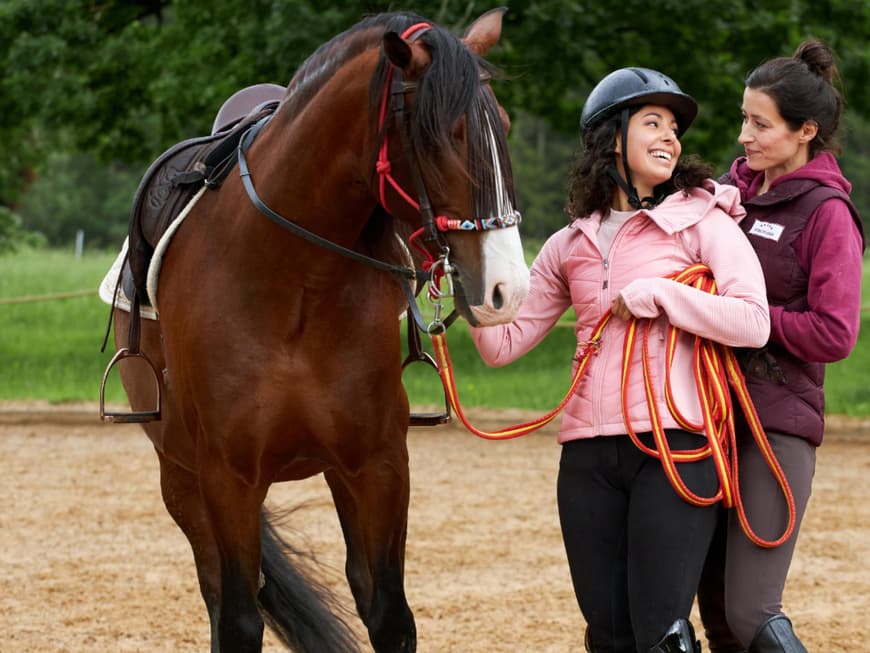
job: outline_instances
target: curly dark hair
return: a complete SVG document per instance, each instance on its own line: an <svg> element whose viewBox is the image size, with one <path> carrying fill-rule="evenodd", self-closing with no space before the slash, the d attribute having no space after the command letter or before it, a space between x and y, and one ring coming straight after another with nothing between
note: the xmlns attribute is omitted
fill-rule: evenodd
<svg viewBox="0 0 870 653"><path fill-rule="evenodd" d="M618 113L586 134L575 156L569 179L569 188L566 210L569 222L589 217L594 211L600 211L604 221L609 215L616 185L608 171L617 156L615 149L616 139L621 126L621 118ZM662 198L679 190L686 192L693 188L699 187L714 174L712 166L693 154L679 159L672 176L669 180L655 187L654 192L656 198ZM632 114L641 108L635 107Z"/></svg>

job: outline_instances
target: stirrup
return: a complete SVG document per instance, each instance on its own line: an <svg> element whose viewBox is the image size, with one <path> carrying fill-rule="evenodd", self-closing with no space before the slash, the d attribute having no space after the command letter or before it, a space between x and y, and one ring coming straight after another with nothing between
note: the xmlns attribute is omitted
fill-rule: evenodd
<svg viewBox="0 0 870 653"><path fill-rule="evenodd" d="M450 407L446 391L445 389L444 399L445 403L445 407L443 412L426 413L410 413L410 426L436 426L448 423L451 419ZM437 364L433 357L427 352L422 351L416 354L409 354L402 365L402 371L413 362L422 362L430 366L437 372L438 368Z"/></svg>
<svg viewBox="0 0 870 653"><path fill-rule="evenodd" d="M100 388L100 421L123 423L141 423L161 420L161 399L160 374L152 360L143 351L133 352L125 347L118 350L109 363L104 373ZM105 412L105 388L109 373L113 366L124 358L142 358L147 362L154 374L157 397L155 409L150 411L112 412Z"/></svg>

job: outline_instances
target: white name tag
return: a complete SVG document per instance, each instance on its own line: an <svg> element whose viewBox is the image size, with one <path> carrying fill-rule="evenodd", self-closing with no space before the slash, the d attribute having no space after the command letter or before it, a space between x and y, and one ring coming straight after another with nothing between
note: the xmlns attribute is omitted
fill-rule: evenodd
<svg viewBox="0 0 870 653"><path fill-rule="evenodd" d="M760 237L778 242L784 230L784 225L756 220L749 231L749 234L755 235Z"/></svg>

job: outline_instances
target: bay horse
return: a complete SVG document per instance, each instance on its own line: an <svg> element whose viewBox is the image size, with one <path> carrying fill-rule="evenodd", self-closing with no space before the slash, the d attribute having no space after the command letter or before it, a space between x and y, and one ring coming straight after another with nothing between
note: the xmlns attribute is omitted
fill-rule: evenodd
<svg viewBox="0 0 870 653"><path fill-rule="evenodd" d="M400 13L371 16L319 47L294 74L276 111L247 134L239 147L239 172L198 197L164 253L154 305L159 319L141 322L141 349L159 371L156 389L153 372L140 365L118 366L133 411L153 404L159 388L162 418L142 425L157 452L164 505L189 541L210 623L212 653L261 652L264 623L268 623L287 646L302 651L351 651L359 646L342 620L302 584L263 505L270 484L323 474L332 495L346 545L346 575L358 612L377 653L415 651L416 627L404 591L404 561L409 499L408 451L409 403L401 381L400 312L409 304L398 275L366 261L403 265L408 250L397 246L397 233L424 230L416 242L453 281L456 308L469 323L483 326L512 320L528 288L528 271L522 256L506 137L508 122L488 83L495 70L483 57L500 37L503 9L482 14L461 37L418 16ZM115 308L115 343L121 347L131 314Z"/></svg>

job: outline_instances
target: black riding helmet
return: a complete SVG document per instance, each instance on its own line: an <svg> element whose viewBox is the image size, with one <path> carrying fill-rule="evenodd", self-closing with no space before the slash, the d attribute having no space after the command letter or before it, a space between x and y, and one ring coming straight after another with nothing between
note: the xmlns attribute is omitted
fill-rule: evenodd
<svg viewBox="0 0 870 653"><path fill-rule="evenodd" d="M581 114L581 132L587 132L625 107L647 104L655 104L668 107L673 111L678 123L680 135L684 134L697 115L698 109L696 101L690 96L682 92L674 80L657 71L645 68L633 67L616 70L604 77L594 88L588 97Z"/></svg>
<svg viewBox="0 0 870 653"><path fill-rule="evenodd" d="M674 114L677 122L680 136L684 134L697 115L698 109L696 101L690 96L682 92L674 80L657 71L645 68L631 67L616 70L605 77L595 86L589 95L582 111L580 125L582 134L586 134L614 115L621 114L621 128L623 147L623 163L627 179L622 179L614 163L609 173L626 193L630 204L635 208L650 208L661 200L654 198L639 198L631 180L627 157L627 141L628 123L631 107L652 104L668 107Z"/></svg>

